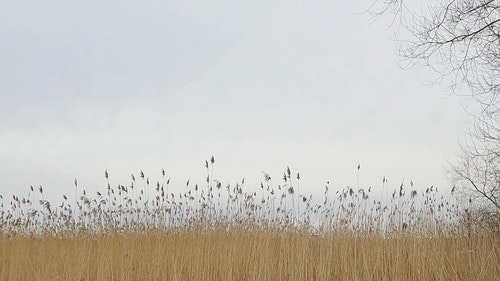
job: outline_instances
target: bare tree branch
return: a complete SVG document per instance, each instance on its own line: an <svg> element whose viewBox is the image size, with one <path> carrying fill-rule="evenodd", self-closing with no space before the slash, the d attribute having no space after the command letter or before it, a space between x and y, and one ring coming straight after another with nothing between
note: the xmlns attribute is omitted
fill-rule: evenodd
<svg viewBox="0 0 500 281"><path fill-rule="evenodd" d="M410 33L410 37L399 50L399 56L407 63L406 67L422 64L431 68L438 74L437 80L449 78L452 92L458 94L456 90L463 87L478 107L480 111L470 113L476 123L468 133L466 143L460 146L460 153L456 162L451 165L451 173L459 191L485 208L500 214L500 0L438 0L429 5L427 11L421 15L411 14L412 20L403 27ZM389 13L392 17L404 17L400 14L406 12L405 0L376 0L371 6L371 15L377 18Z"/></svg>

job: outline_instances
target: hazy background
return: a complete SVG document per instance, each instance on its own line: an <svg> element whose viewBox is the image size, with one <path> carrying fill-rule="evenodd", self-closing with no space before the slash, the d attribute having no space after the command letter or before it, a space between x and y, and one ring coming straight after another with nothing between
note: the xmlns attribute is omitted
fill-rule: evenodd
<svg viewBox="0 0 500 281"><path fill-rule="evenodd" d="M463 137L469 121L460 104L465 102L449 94L445 85L425 86L434 77L428 69L417 67L407 71L402 70L395 54L400 43L393 40L393 29L386 30L387 18L369 25L370 16L357 14L367 8L371 1L199 1L69 1L1 1L0 18L0 161L0 194L26 196L30 185L43 185L47 196L60 199L63 193L73 195L73 178L78 178L80 187L93 191L105 188L104 170L108 169L112 184L130 184L130 173L137 175L141 169L154 181L160 178L163 167L173 186L182 191L187 179L203 184L205 178L204 161L214 154L216 162L214 176L224 183L240 181L245 176L247 188L257 187L264 171L269 172L277 185L287 165L301 175L301 192L319 192L328 179L336 189L357 185L357 165L361 163L360 180L362 187L380 188L384 175L392 188L412 179L416 186L423 188L433 185L448 189L451 185L444 175L448 160L453 160L459 139Z"/></svg>

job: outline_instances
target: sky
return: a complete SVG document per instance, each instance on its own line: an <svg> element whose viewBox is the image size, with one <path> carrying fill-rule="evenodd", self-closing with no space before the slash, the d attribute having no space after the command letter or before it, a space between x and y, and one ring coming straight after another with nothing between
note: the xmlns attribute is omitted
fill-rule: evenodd
<svg viewBox="0 0 500 281"><path fill-rule="evenodd" d="M160 177L164 168L174 187L183 190L187 179L203 184L206 176L204 164L211 156L215 156L214 177L225 183L235 183L245 178L247 189L257 188L263 177L262 171L268 172L278 184L288 165L294 174L300 172L301 193L320 193L328 180L335 189L358 185L358 163L360 187L379 188L385 176L394 188L411 180L419 189L433 185L448 189L452 185L446 176L446 169L458 151L458 146L471 122L462 107L467 102L450 94L446 84L428 84L436 78L429 69L419 66L404 70L396 54L401 43L394 39L395 28L386 26L391 18L384 18L372 23L369 15L361 13L372 1L144 1L34 1L21 1L3 1L0 11L0 181L0 194L26 196L30 185L44 187L46 196L59 199L64 194L72 195L74 178L78 178L79 186L91 192L105 189L104 171L108 170L112 184L130 184L131 175L142 171L154 181Z"/></svg>

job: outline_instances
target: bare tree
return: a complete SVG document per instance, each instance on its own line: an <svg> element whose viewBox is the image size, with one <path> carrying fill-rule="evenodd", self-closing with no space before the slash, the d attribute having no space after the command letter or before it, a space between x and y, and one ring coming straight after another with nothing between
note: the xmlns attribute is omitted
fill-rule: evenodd
<svg viewBox="0 0 500 281"><path fill-rule="evenodd" d="M460 147L460 153L455 162L451 164L450 174L455 182L455 186L461 194L471 201L472 207L480 207L483 211L480 213L500 214L500 120L496 119L497 115L495 116L485 115L490 113L484 113L480 117L476 117L476 124L473 129L469 132L467 140Z"/></svg>
<svg viewBox="0 0 500 281"><path fill-rule="evenodd" d="M372 15L379 16L385 13L390 13L401 18L401 23L412 35L400 50L399 56L406 59L410 66L418 63L422 63L430 67L443 77L451 78L453 90L464 84L469 88L472 97L483 106L487 106L499 103L500 83L500 0L443 0L430 3L427 13L423 15L417 15L406 8L404 0L375 0L371 10Z"/></svg>
<svg viewBox="0 0 500 281"><path fill-rule="evenodd" d="M451 91L458 94L458 89L465 90L472 99L476 109L470 114L475 120L475 125L468 134L466 142L461 145L461 152L456 163L451 164L451 173L454 177L457 190L483 206L500 214L500 0L441 0L430 2L427 11L422 14L416 14L408 8L406 0L375 0L368 11L376 18L390 13L410 33L410 38L404 42L398 54L407 62L409 67L421 63L436 71L438 79L449 79Z"/></svg>

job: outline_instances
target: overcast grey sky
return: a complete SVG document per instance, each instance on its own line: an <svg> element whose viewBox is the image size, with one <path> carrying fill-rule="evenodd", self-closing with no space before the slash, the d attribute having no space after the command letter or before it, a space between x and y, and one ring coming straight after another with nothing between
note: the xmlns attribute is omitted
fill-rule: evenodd
<svg viewBox="0 0 500 281"><path fill-rule="evenodd" d="M47 194L59 198L62 193L72 194L73 179L78 178L81 185L90 191L105 188L104 170L108 169L113 184L130 182L130 174L143 170L154 179L165 169L173 184L183 189L186 180L202 183L204 179L204 161L214 154L216 162L214 175L225 183L239 181L245 176L248 187L257 187L265 170L278 180L287 166L302 175L301 192L319 192L328 179L334 188L357 185L357 165L361 164L361 186L381 187L384 175L394 187L411 179L418 187L437 186L450 187L444 172L468 126L468 119L457 97L449 97L445 85L425 86L434 77L428 69L417 67L405 71L400 68L395 53L400 44L392 39L392 29L385 30L384 19L370 26L368 15L356 15L372 1L91 1L29 1L3 1L0 17L0 193L26 196L30 185L44 185Z"/></svg>

